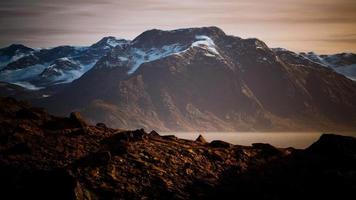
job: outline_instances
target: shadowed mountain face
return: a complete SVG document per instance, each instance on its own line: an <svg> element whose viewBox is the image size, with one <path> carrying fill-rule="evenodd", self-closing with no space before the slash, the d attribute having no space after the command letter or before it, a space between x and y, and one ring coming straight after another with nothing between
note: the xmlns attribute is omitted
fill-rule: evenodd
<svg viewBox="0 0 356 200"><path fill-rule="evenodd" d="M286 51L271 50L262 41L255 39L244 39L227 35L217 27L182 29L172 31L150 30L143 33L126 45L117 46L98 61L92 69L60 91L49 97L32 101L47 108L54 113L64 115L74 110L80 110L91 122L104 122L114 127L127 128L141 127L162 130L187 131L194 130L223 131L260 130L288 131L307 130L355 130L356 110L356 83L340 74L301 55Z"/></svg>
<svg viewBox="0 0 356 200"><path fill-rule="evenodd" d="M84 199L229 199L233 197L256 199L301 199L305 198L326 199L349 199L354 196L356 164L356 138L326 134L308 148L304 150L277 148L267 144L258 143L247 146L234 145L221 141L208 142L200 135L196 141L180 139L174 136L160 136L155 130L147 134L144 130L126 131L109 128L104 124L90 125L77 113L71 113L69 117L57 117L50 115L43 109L35 108L11 98L0 98L0 183L3 199L75 199L79 200Z"/></svg>

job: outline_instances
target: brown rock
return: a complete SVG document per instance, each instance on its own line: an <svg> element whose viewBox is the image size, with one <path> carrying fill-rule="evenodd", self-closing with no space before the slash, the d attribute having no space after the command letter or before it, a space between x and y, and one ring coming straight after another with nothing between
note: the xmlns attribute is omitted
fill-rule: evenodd
<svg viewBox="0 0 356 200"><path fill-rule="evenodd" d="M178 138L174 135L165 135L163 136L162 137L162 138L170 140L177 140Z"/></svg>
<svg viewBox="0 0 356 200"><path fill-rule="evenodd" d="M150 137L159 137L160 135L154 130L152 130L149 134Z"/></svg>
<svg viewBox="0 0 356 200"><path fill-rule="evenodd" d="M194 141L201 143L207 143L207 141L205 139L202 135L199 135L197 139Z"/></svg>
<svg viewBox="0 0 356 200"><path fill-rule="evenodd" d="M84 119L79 112L72 112L70 115L70 120L78 126L82 128L84 128L88 126Z"/></svg>
<svg viewBox="0 0 356 200"><path fill-rule="evenodd" d="M97 123L96 126L100 128L106 129L107 128L106 124L102 123Z"/></svg>

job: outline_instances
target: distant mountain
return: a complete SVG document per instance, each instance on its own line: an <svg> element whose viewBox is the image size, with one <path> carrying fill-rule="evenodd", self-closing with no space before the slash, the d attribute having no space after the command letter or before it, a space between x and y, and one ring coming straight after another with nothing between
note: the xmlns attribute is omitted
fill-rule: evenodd
<svg viewBox="0 0 356 200"><path fill-rule="evenodd" d="M112 37L105 37L98 42L88 47L62 46L46 49L33 49L20 45L12 45L6 48L0 49L0 81L3 81L22 86L28 89L39 89L61 83L68 83L78 78L94 66L97 61L115 47L124 45L130 41L119 39Z"/></svg>
<svg viewBox="0 0 356 200"><path fill-rule="evenodd" d="M155 29L144 32L132 41L115 47L97 61L91 69L59 92L54 93L49 97L32 100L35 104L44 106L54 113L64 115L74 110L79 110L91 121L104 122L114 127L127 128L136 128L141 127L160 130L189 131L203 130L214 131L265 130L293 131L298 130L356 130L356 83L331 69L301 54L297 54L286 50L270 49L265 43L257 39L243 39L225 34L222 30L216 27L204 27L164 31ZM66 68L76 68L74 64L67 63Z"/></svg>
<svg viewBox="0 0 356 200"><path fill-rule="evenodd" d="M327 55L319 55L313 52L304 53L304 52L298 54L288 50L281 48L273 48L272 50L276 52L277 53L286 53L290 54L303 60L307 59L312 62L322 66L325 67L333 69L336 72L345 76L350 79L355 81L356 79L356 54L350 53L343 53Z"/></svg>
<svg viewBox="0 0 356 200"><path fill-rule="evenodd" d="M310 53L301 53L301 55L306 57L313 61L318 63L322 65L333 69L337 72L344 75L349 78L355 81L356 81L356 54L350 53L343 53L331 55L318 55L312 52L308 52Z"/></svg>

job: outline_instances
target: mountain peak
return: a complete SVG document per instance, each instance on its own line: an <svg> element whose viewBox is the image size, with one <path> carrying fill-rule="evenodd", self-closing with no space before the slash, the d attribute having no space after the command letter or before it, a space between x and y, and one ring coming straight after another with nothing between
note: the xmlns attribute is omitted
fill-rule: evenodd
<svg viewBox="0 0 356 200"><path fill-rule="evenodd" d="M94 48L109 48L116 47L118 45L125 43L129 42L128 41L124 39L117 38L113 36L107 36L105 37L104 37L100 40L92 45L91 47Z"/></svg>
<svg viewBox="0 0 356 200"><path fill-rule="evenodd" d="M134 39L132 43L137 47L154 46L159 46L168 45L176 43L188 43L194 41L196 38L196 36L204 35L215 39L226 35L220 28L212 26L214 27L185 28L183 29L169 30L165 30L153 29L146 31L142 33Z"/></svg>
<svg viewBox="0 0 356 200"><path fill-rule="evenodd" d="M24 53L32 51L34 51L34 49L28 47L21 44L13 44L9 45L9 46L2 49L0 49L0 50L4 56L5 55L10 56L10 57L15 55L17 53Z"/></svg>

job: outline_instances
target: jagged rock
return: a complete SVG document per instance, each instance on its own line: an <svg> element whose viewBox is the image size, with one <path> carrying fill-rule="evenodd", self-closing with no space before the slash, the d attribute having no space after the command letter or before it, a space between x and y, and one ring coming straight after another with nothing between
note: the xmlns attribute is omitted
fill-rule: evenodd
<svg viewBox="0 0 356 200"><path fill-rule="evenodd" d="M199 135L195 141L200 143L204 143L204 144L208 142L205 140L205 138L201 135Z"/></svg>
<svg viewBox="0 0 356 200"><path fill-rule="evenodd" d="M153 130L149 133L149 137L159 137L160 135L154 130Z"/></svg>

